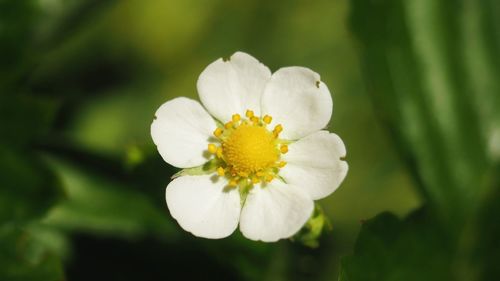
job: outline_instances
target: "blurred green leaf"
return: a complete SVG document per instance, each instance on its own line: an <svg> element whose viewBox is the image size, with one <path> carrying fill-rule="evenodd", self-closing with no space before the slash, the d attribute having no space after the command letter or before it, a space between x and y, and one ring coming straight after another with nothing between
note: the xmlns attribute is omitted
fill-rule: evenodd
<svg viewBox="0 0 500 281"><path fill-rule="evenodd" d="M126 237L135 237L140 235L153 234L166 239L175 239L177 234L176 229L168 219L168 213L164 204L162 209L158 207L145 195L127 184L116 182L108 178L104 178L88 169L78 167L69 163L53 157L48 157L48 161L60 177L67 195L67 200L54 207L42 223L71 231L81 231Z"/></svg>
<svg viewBox="0 0 500 281"><path fill-rule="evenodd" d="M488 1L455 1L413 0L409 1L387 0L374 0L368 1L352 0L351 26L361 43L361 51L366 83L378 113L387 126L420 186L421 193L430 201L431 207L436 207L443 216L461 226L464 220L478 205L480 194L485 187L478 184L491 163L486 146L492 128L500 126L498 115L493 108L499 108L499 68L490 62L497 60L496 51L486 48L470 48L466 45L472 42L480 46L487 45L494 33L487 32L485 23L497 16L495 12L470 18L469 13L484 12L488 7ZM469 31L471 25L478 30ZM474 73L485 74L480 77ZM482 114L483 110L490 114Z"/></svg>
<svg viewBox="0 0 500 281"><path fill-rule="evenodd" d="M60 199L62 194L59 181L51 171L39 160L35 154L3 145L0 144L0 222L17 221L27 221L35 218L39 218L55 203Z"/></svg>
<svg viewBox="0 0 500 281"><path fill-rule="evenodd" d="M353 255L342 259L340 279L352 281L363 280L459 280L463 281L484 280L497 280L500 276L497 262L500 257L500 244L498 239L500 232L498 221L500 214L500 206L497 201L500 196L500 178L498 178L499 167L490 171L491 179L486 181L486 185L490 187L484 196L485 200L474 217L469 220L463 230L459 232L450 232L446 225L441 223L436 214L430 209L423 208L414 212L404 220L397 219L394 215L387 213L382 214L364 223L358 238Z"/></svg>
<svg viewBox="0 0 500 281"><path fill-rule="evenodd" d="M83 27L84 27L95 21L100 15L103 12L113 4L115 0L78 0L74 1L45 1L40 3L41 9L44 13L46 17L42 27L39 27L45 36L44 41L49 47L53 47L71 37Z"/></svg>
<svg viewBox="0 0 500 281"><path fill-rule="evenodd" d="M368 221L364 222L355 247L353 256L343 258L341 272L339 280L344 281L383 280L387 281L406 280L410 281L433 280L454 280L452 267L453 263L452 257L454 252L453 243L453 237L448 237L441 224L436 220L435 216L422 209L415 212L403 221L389 213L384 213Z"/></svg>
<svg viewBox="0 0 500 281"><path fill-rule="evenodd" d="M14 225L5 225L0 228L0 239L3 243L0 243L0 280L11 281L57 281L64 280L64 276L62 266L58 256L47 249L45 245L38 240L32 233Z"/></svg>
<svg viewBox="0 0 500 281"><path fill-rule="evenodd" d="M477 280L487 281L488 280L496 280L500 278L500 269L498 265L500 258L500 225L497 220L500 216L500 203L499 205L500 191L500 164L493 173L495 176L490 183L492 187L485 195L485 200L479 211L479 215L472 225L470 231L470 235L474 238L467 240L470 251L468 254L469 262L474 266L477 276Z"/></svg>
<svg viewBox="0 0 500 281"><path fill-rule="evenodd" d="M0 130L2 134L0 141L0 221L25 221L41 217L50 206L59 200L62 194L58 180L39 158L33 147L47 135L52 124L54 113L57 108L57 103L49 100L42 100L30 95L0 95Z"/></svg>

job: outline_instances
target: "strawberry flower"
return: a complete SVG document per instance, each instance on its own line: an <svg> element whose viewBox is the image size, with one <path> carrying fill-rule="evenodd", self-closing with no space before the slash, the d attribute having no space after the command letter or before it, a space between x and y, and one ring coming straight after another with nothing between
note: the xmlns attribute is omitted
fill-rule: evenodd
<svg viewBox="0 0 500 281"><path fill-rule="evenodd" d="M346 149L340 137L325 130L332 114L332 100L330 92L317 73L302 67L284 67L273 73L264 65L247 53L237 52L228 59L218 59L207 67L199 77L197 87L201 103L181 96L165 103L157 110L151 129L151 134L160 154L167 163L184 170L166 187L166 200L169 211L183 229L197 236L216 239L229 236L238 226L243 235L249 239L271 242L294 235L309 220L314 208L314 201L326 197L336 190L346 176L348 165L342 158L346 156Z"/></svg>

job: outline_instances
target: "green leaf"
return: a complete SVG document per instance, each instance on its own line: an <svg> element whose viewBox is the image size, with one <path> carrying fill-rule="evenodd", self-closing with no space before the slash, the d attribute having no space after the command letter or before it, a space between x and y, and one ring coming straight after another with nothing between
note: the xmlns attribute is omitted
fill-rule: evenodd
<svg viewBox="0 0 500 281"><path fill-rule="evenodd" d="M218 160L216 159L212 159L214 160L209 161L203 165L197 167L189 168L184 169L176 173L172 176L172 178L176 178L182 176L191 176L204 175L209 174L213 172L220 166Z"/></svg>
<svg viewBox="0 0 500 281"><path fill-rule="evenodd" d="M67 196L67 200L53 208L42 223L70 231L80 231L125 237L136 237L141 235L152 234L168 239L175 239L177 234L176 229L171 223L165 204L160 207L155 205L153 201L140 191L129 185L103 177L96 173L84 168L76 166L55 157L47 157L48 161L60 177ZM162 190L162 194L155 194L160 197L164 196Z"/></svg>
<svg viewBox="0 0 500 281"><path fill-rule="evenodd" d="M389 213L384 213L368 221L364 222L355 247L353 256L343 258L341 264L342 268L339 280L344 281L382 280L387 281L398 280L417 281L426 280L431 281L454 280L453 269L454 238L449 236L441 224L437 221L435 216L424 209L415 212L403 221Z"/></svg>
<svg viewBox="0 0 500 281"><path fill-rule="evenodd" d="M0 239L3 243L0 243L0 280L17 281L57 281L64 280L63 268L59 257L52 252L30 232L24 229L14 225L5 225L0 228Z"/></svg>
<svg viewBox="0 0 500 281"><path fill-rule="evenodd" d="M500 194L500 164L493 172L494 178L490 181L492 188L485 195L485 200L480 209L478 217L473 223L470 228L466 246L471 250L467 253L469 263L474 267L477 274L477 280L496 280L500 279L500 269L498 265L500 258L500 225L497 220L500 216L500 206L499 202Z"/></svg>
<svg viewBox="0 0 500 281"><path fill-rule="evenodd" d="M481 192L486 187L478 185L491 163L492 156L485 146L500 125L500 116L499 112L500 72L497 55L499 34L491 28L491 22L498 18L498 9L491 12L492 1L482 1L386 0L374 1L352 0L351 26L361 45L361 56L367 88L382 120L390 131L420 188L422 194L432 206L440 211L440 215L459 225L477 208Z"/></svg>

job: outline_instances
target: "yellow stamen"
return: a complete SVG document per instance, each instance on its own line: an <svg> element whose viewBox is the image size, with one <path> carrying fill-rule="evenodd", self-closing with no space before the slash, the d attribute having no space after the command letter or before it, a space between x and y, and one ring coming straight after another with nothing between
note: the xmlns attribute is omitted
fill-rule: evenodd
<svg viewBox="0 0 500 281"><path fill-rule="evenodd" d="M225 175L225 171L224 168L220 167L218 167L217 170L217 172L219 176L223 176Z"/></svg>
<svg viewBox="0 0 500 281"><path fill-rule="evenodd" d="M273 134L275 138L279 138L278 137L280 133L283 129L282 125L281 124L277 124L279 125L276 125L273 131Z"/></svg>
<svg viewBox="0 0 500 281"><path fill-rule="evenodd" d="M265 178L266 182L270 182L274 179L273 175L269 175L271 174L267 175L266 176Z"/></svg>
<svg viewBox="0 0 500 281"><path fill-rule="evenodd" d="M283 144L283 145L280 146L280 151L283 155L284 154L288 152L288 146Z"/></svg>
<svg viewBox="0 0 500 281"><path fill-rule="evenodd" d="M284 167L287 163L284 161L280 161L280 154L288 153L288 146L278 139L279 134L284 130L281 124L276 125L272 131L265 127L273 122L271 115L264 115L263 117L255 116L253 110L246 110L244 118L239 114L233 114L230 120L221 127L214 130L213 135L218 138L219 143L212 143L208 144L208 151L213 154L219 159L215 160L220 163L214 172L219 176L228 178L228 186L233 187L249 184L251 185L263 182L271 182L274 178L278 177L279 169Z"/></svg>
<svg viewBox="0 0 500 281"><path fill-rule="evenodd" d="M213 132L214 136L219 137L222 135L223 131L221 128L218 128Z"/></svg>
<svg viewBox="0 0 500 281"><path fill-rule="evenodd" d="M208 151L213 154L215 154L217 152L217 148L215 144L208 144Z"/></svg>
<svg viewBox="0 0 500 281"><path fill-rule="evenodd" d="M242 124L236 128L222 145L224 153L224 159L234 172L244 177L261 170L273 167L277 160L279 155L276 149L276 141L273 137L264 127L247 124L248 125Z"/></svg>
<svg viewBox="0 0 500 281"><path fill-rule="evenodd" d="M240 121L241 117L239 114L236 114L232 115L232 122L236 123L236 122Z"/></svg>
<svg viewBox="0 0 500 281"><path fill-rule="evenodd" d="M221 147L217 147L216 154L218 158L222 158L223 154L223 149Z"/></svg>
<svg viewBox="0 0 500 281"><path fill-rule="evenodd" d="M265 115L263 118L264 123L269 124L271 123L272 119L272 117L268 115Z"/></svg>

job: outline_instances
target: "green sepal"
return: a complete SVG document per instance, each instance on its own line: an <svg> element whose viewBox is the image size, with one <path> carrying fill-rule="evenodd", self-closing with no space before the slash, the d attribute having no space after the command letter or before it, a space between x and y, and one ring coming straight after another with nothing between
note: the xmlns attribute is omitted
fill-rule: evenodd
<svg viewBox="0 0 500 281"><path fill-rule="evenodd" d="M210 174L216 171L217 167L219 167L220 163L221 162L217 159L212 159L203 165L196 167L184 169L174 174L171 178L172 179L179 178L177 177L184 176L194 176L205 175Z"/></svg>
<svg viewBox="0 0 500 281"><path fill-rule="evenodd" d="M311 248L317 248L319 245L319 239L324 230L331 230L332 226L320 205L317 203L315 203L314 211L309 219L299 232L294 235L291 239L292 241L299 242L305 246Z"/></svg>

